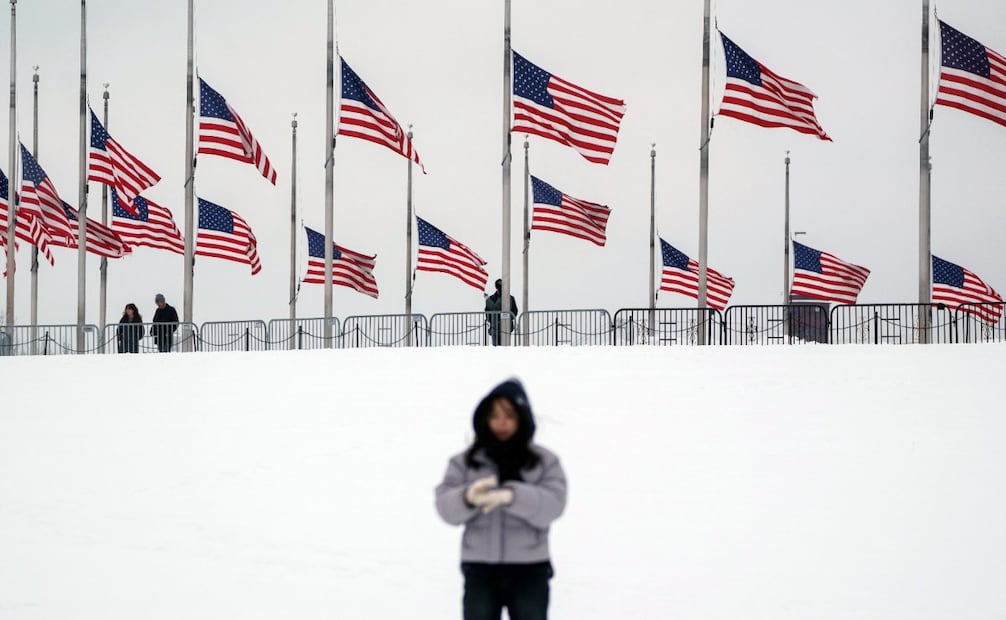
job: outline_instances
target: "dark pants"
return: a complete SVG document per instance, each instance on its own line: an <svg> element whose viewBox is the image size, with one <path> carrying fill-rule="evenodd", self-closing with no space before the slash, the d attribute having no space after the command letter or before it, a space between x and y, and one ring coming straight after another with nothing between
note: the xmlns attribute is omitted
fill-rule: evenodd
<svg viewBox="0 0 1006 620"><path fill-rule="evenodd" d="M172 348L172 342L173 338L170 336L162 336L157 339L157 346L159 352L170 352Z"/></svg>
<svg viewBox="0 0 1006 620"><path fill-rule="evenodd" d="M549 561L529 564L492 564L463 562L461 567L464 577L463 620L500 620L503 607L507 609L510 620L546 620L549 601L549 581L554 573Z"/></svg>

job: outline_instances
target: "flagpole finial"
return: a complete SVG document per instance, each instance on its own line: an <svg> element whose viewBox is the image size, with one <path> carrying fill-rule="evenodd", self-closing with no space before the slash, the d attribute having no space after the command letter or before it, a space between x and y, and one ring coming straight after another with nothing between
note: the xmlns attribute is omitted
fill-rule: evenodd
<svg viewBox="0 0 1006 620"><path fill-rule="evenodd" d="M107 101L109 98L109 93L108 89L110 85L110 83L105 82L107 83L103 83L104 91L103 95L103 99Z"/></svg>

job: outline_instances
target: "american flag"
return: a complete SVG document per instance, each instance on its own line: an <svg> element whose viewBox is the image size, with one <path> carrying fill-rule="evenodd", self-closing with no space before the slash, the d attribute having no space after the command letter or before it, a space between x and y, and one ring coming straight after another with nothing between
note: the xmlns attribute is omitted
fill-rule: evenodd
<svg viewBox="0 0 1006 620"><path fill-rule="evenodd" d="M784 127L793 129L801 133L818 136L822 140L832 141L816 119L813 104L816 95L801 84L778 75L751 57L726 36L720 33L724 49L727 68L727 76L724 95L719 114L768 128Z"/></svg>
<svg viewBox="0 0 1006 620"><path fill-rule="evenodd" d="M131 253L131 249L114 231L91 218L87 218L85 234L85 250L90 253L109 258L120 258L127 254ZM79 221L79 211L63 201L63 207L69 221L74 225ZM79 247L76 238L72 238L72 245L68 246L75 249Z"/></svg>
<svg viewBox="0 0 1006 620"><path fill-rule="evenodd" d="M425 174L425 169L410 139L379 98L348 65L340 56L342 82L340 116L337 134L361 139L385 146L419 165Z"/></svg>
<svg viewBox="0 0 1006 620"><path fill-rule="evenodd" d="M174 221L171 211L141 196L134 197L133 204L138 213L134 214L127 211L120 202L118 193L113 187L112 194L112 212L111 227L129 246L142 246L165 250L184 255L184 240L180 231Z"/></svg>
<svg viewBox="0 0 1006 620"><path fill-rule="evenodd" d="M195 255L219 258L249 265L253 276L262 270L257 250L257 241L250 227L237 213L200 198L198 202L198 229L195 248Z"/></svg>
<svg viewBox="0 0 1006 620"><path fill-rule="evenodd" d="M515 51L513 55L514 71L513 85L514 105L514 125L511 132L537 135L573 148L589 161L608 165L617 140L620 122L626 110L624 101L592 92L556 76L531 63Z"/></svg>
<svg viewBox="0 0 1006 620"><path fill-rule="evenodd" d="M424 271L446 273L481 291L485 289L489 275L483 266L487 263L477 254L466 246L450 237L436 227L421 218L417 217L418 244L417 271Z"/></svg>
<svg viewBox="0 0 1006 620"><path fill-rule="evenodd" d="M697 299L699 283L699 264L660 238L663 265L660 290L678 293ZM727 306L735 284L732 278L728 278L707 266L707 302L710 307L721 311Z"/></svg>
<svg viewBox="0 0 1006 620"><path fill-rule="evenodd" d="M932 255L932 272L933 278L932 301L936 303L943 303L953 309L964 304L977 304L994 302L994 305L981 306L963 305L963 310L979 317L989 323L998 323L1003 313L1002 297L974 273L960 266Z"/></svg>
<svg viewBox="0 0 1006 620"><path fill-rule="evenodd" d="M136 212L131 201L142 192L157 183L161 179L154 171L119 145L108 133L91 110L91 133L88 180L105 184L118 189L121 205L131 212Z"/></svg>
<svg viewBox="0 0 1006 620"><path fill-rule="evenodd" d="M953 28L940 20L942 62L936 104L953 107L992 121L1001 125L1006 125L1006 58Z"/></svg>
<svg viewBox="0 0 1006 620"><path fill-rule="evenodd" d="M793 241L794 259L794 268L791 294L806 297L845 304L855 304L860 293L870 273L868 268L846 262L828 253L819 251Z"/></svg>
<svg viewBox="0 0 1006 620"><path fill-rule="evenodd" d="M63 202L52 182L31 153L21 143L22 167L22 178L21 200L17 210L24 209L39 225L36 232L39 236L34 242L43 252L43 247L50 245L65 247L76 247L77 228L71 225L63 206Z"/></svg>
<svg viewBox="0 0 1006 620"><path fill-rule="evenodd" d="M538 178L531 176L534 208L531 229L549 231L568 235L589 241L603 247L606 241L606 226L611 210L605 206L571 197Z"/></svg>
<svg viewBox="0 0 1006 620"><path fill-rule="evenodd" d="M333 243L333 284L348 287L374 298L378 298L378 287L373 273L376 263L376 256L369 256L352 251ZM308 242L308 270L303 282L315 284L325 284L325 235L305 226Z"/></svg>
<svg viewBox="0 0 1006 620"><path fill-rule="evenodd" d="M15 193L15 203L19 205L16 211L15 238L33 245L39 244L39 250L50 263L54 266L54 258L48 246L49 240L48 234L43 230L39 222L27 209L20 207L20 197ZM6 244L6 238L9 220L9 205L8 200L9 182L4 173L0 170L0 244Z"/></svg>
<svg viewBox="0 0 1006 620"><path fill-rule="evenodd" d="M200 91L200 112L198 153L225 157L246 163L254 164L264 177L275 186L277 178L276 172L259 144L241 118L219 93L210 87L203 79L199 77Z"/></svg>

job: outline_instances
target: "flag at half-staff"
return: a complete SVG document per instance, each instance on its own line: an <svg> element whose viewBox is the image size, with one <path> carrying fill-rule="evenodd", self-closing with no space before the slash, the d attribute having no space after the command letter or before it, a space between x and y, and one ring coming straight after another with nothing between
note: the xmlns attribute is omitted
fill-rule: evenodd
<svg viewBox="0 0 1006 620"><path fill-rule="evenodd" d="M72 228L63 206L63 202L51 180L31 153L21 143L22 173L21 200L16 209L25 211L40 225L36 230L40 237L35 243L42 252L43 245L65 247L76 247L77 229Z"/></svg>
<svg viewBox="0 0 1006 620"><path fill-rule="evenodd" d="M832 141L817 120L813 105L816 95L802 84L776 74L749 55L729 38L720 33L726 60L726 84L719 114L767 128L789 128L804 134L814 135L823 140Z"/></svg>
<svg viewBox="0 0 1006 620"><path fill-rule="evenodd" d="M662 269L660 291L679 293L695 299L698 299L699 264L661 238L660 242L663 267ZM714 269L707 268L707 300L708 306L721 311L725 309L729 302L734 286L733 279L724 276Z"/></svg>
<svg viewBox="0 0 1006 620"><path fill-rule="evenodd" d="M198 153L224 157L254 165L266 179L275 185L277 180L276 172L262 148L242 119L220 94L208 85L203 79L199 77L200 93L200 108Z"/></svg>
<svg viewBox="0 0 1006 620"><path fill-rule="evenodd" d="M862 289L870 273L868 268L849 263L831 254L814 249L793 241L794 259L794 268L791 295L799 296L844 304L855 304Z"/></svg>
<svg viewBox="0 0 1006 620"><path fill-rule="evenodd" d="M512 133L525 133L539 136L573 148L589 161L607 165L612 157L621 121L626 109L622 100L595 93L552 74L513 51L513 100L514 112Z"/></svg>
<svg viewBox="0 0 1006 620"><path fill-rule="evenodd" d="M332 257L332 281L334 285L347 287L374 298L378 298L379 292L373 270L376 265L376 255L370 256L350 250L333 242ZM308 268L303 282L313 284L325 284L325 235L305 226L308 244Z"/></svg>
<svg viewBox="0 0 1006 620"><path fill-rule="evenodd" d="M425 169L414 148L411 140L383 103L377 96L348 65L341 56L341 89L340 114L337 134L369 141L386 147L418 164L425 174Z"/></svg>
<svg viewBox="0 0 1006 620"><path fill-rule="evenodd" d="M1003 314L1003 297L976 274L967 269L932 255L932 302L937 303L944 303L952 309L958 309L976 315L986 322L992 324L998 323Z"/></svg>
<svg viewBox="0 0 1006 620"><path fill-rule="evenodd" d="M173 219L171 211L141 196L135 197L133 201L136 213L129 213L120 202L118 193L113 187L112 194L112 209L111 228L129 245L134 247L142 246L165 250L184 255L184 240L180 231Z"/></svg>
<svg viewBox="0 0 1006 620"><path fill-rule="evenodd" d="M416 271L440 272L450 275L479 290L484 292L488 279L488 272L483 268L487 263L476 253L422 218L417 217L418 247Z"/></svg>
<svg viewBox="0 0 1006 620"><path fill-rule="evenodd" d="M955 108L1006 126L1006 57L987 47L943 22L939 21L941 37L941 69L936 104Z"/></svg>
<svg viewBox="0 0 1006 620"><path fill-rule="evenodd" d="M138 195L158 182L161 178L153 170L126 150L109 135L91 109L91 133L88 172L88 180L105 184L118 191L120 205L130 212L135 213L132 202Z"/></svg>
<svg viewBox="0 0 1006 620"><path fill-rule="evenodd" d="M606 206L571 197L536 177L531 176L533 195L533 211L531 229L554 232L571 236L589 241L599 246L604 246L606 242L606 225L610 215L610 209Z"/></svg>
<svg viewBox="0 0 1006 620"><path fill-rule="evenodd" d="M195 247L195 255L217 258L250 265L252 275L259 273L262 269L257 250L257 240L248 224L235 212L203 199L198 198L198 228Z"/></svg>
<svg viewBox="0 0 1006 620"><path fill-rule="evenodd" d="M48 248L48 235L44 234L38 221L34 219L26 209L18 208L16 217L15 238L27 243L34 245L40 243L40 251L52 265L54 260L52 255ZM8 201L9 183L5 174L0 169L0 245L6 245L6 236L8 231L9 215ZM14 201L19 202L19 197L16 193Z"/></svg>

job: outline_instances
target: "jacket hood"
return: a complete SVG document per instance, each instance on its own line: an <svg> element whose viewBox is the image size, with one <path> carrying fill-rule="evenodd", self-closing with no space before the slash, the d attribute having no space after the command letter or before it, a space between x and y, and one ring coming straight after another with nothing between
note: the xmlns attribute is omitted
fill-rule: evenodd
<svg viewBox="0 0 1006 620"><path fill-rule="evenodd" d="M518 413L519 419L519 426L515 439L525 445L530 443L534 435L536 428L532 411L526 392L522 384L517 379L510 379L494 387L480 402L476 408L473 417L473 426L478 442L490 442L493 438L488 426L488 416L491 410L491 404L497 397L505 397L513 404Z"/></svg>

